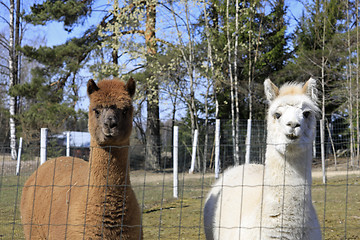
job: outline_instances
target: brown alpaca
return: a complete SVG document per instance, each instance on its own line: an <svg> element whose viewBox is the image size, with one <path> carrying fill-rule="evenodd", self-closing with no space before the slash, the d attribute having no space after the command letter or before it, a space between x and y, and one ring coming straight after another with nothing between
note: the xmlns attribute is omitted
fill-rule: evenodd
<svg viewBox="0 0 360 240"><path fill-rule="evenodd" d="M118 80L103 80L96 85L93 80L88 80L87 91L90 99L89 116L89 129L91 136L91 146L89 163L77 158L67 157L62 157L50 160L38 168L29 178L25 184L22 195L21 204L22 222L26 239L142 239L141 216L139 206L134 193L130 185L128 153L129 139L132 128L133 111L132 98L135 92L135 81L131 79L125 84Z"/></svg>

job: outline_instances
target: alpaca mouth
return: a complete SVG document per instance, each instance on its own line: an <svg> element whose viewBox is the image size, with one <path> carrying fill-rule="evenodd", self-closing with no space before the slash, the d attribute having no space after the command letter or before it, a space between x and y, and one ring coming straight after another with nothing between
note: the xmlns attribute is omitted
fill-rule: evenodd
<svg viewBox="0 0 360 240"><path fill-rule="evenodd" d="M286 134L286 137L291 140L295 140L299 138L300 137L294 134Z"/></svg>
<svg viewBox="0 0 360 240"><path fill-rule="evenodd" d="M115 136L116 135L116 131L111 129L103 129L103 133L106 138L111 138Z"/></svg>

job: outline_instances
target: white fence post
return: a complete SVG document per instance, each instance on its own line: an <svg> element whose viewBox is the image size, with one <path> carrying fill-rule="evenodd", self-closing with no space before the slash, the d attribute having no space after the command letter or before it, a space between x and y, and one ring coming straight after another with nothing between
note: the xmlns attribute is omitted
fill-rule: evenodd
<svg viewBox="0 0 360 240"><path fill-rule="evenodd" d="M323 180L324 185L326 182L325 164L325 148L324 143L325 145L324 127L324 121L322 118L320 121L320 135L321 151L322 168Z"/></svg>
<svg viewBox="0 0 360 240"><path fill-rule="evenodd" d="M20 174L21 160L21 159L22 143L23 139L24 138L20 137L19 142L19 146L17 158L17 162L16 175L18 176Z"/></svg>
<svg viewBox="0 0 360 240"><path fill-rule="evenodd" d="M46 128L41 128L41 132L40 149L40 165L41 165L46 162L47 156L47 137L48 129Z"/></svg>
<svg viewBox="0 0 360 240"><path fill-rule="evenodd" d="M316 128L317 128L315 124L315 129L314 128L315 134L313 142L313 158L316 158L316 146L317 148L316 143L316 137L317 129Z"/></svg>
<svg viewBox="0 0 360 240"><path fill-rule="evenodd" d="M216 179L219 178L220 166L219 158L220 150L220 119L216 119L215 134L215 177Z"/></svg>
<svg viewBox="0 0 360 240"><path fill-rule="evenodd" d="M70 132L69 130L66 134L66 140L67 138L66 145L66 156L69 157L70 155Z"/></svg>
<svg viewBox="0 0 360 240"><path fill-rule="evenodd" d="M173 196L174 198L178 198L178 126L174 126L173 132L174 130L173 137Z"/></svg>
<svg viewBox="0 0 360 240"><path fill-rule="evenodd" d="M250 158L251 142L251 133L252 125L252 121L253 120L249 119L247 121L247 129L246 144L246 148L245 163L249 164L250 162Z"/></svg>
<svg viewBox="0 0 360 240"><path fill-rule="evenodd" d="M198 129L195 129L194 133L194 137L192 147L192 153L191 168L189 169L189 173L192 174L194 172L196 156L197 143L198 137Z"/></svg>

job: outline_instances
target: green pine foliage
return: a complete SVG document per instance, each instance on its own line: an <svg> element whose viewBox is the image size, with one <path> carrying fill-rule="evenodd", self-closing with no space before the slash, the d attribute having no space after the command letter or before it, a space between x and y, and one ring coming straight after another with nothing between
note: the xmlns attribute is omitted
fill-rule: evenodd
<svg viewBox="0 0 360 240"><path fill-rule="evenodd" d="M75 111L71 103L65 100L63 91L58 89L56 85L50 84L49 79L50 77L45 73L43 68L36 68L31 71L33 76L31 82L17 85L10 89L10 94L20 96L24 102L24 108L17 116L18 127L21 133L21 136L27 141L35 140L39 139L39 132L40 128L48 128L50 132L57 133L66 130L64 127L66 122L69 117L75 115Z"/></svg>
<svg viewBox="0 0 360 240"><path fill-rule="evenodd" d="M34 4L31 8L31 14L25 16L26 21L35 25L44 25L50 21L56 21L63 22L64 26L67 31L71 31L73 25L75 24L82 23L91 12L91 7L93 0L49 0L39 4Z"/></svg>

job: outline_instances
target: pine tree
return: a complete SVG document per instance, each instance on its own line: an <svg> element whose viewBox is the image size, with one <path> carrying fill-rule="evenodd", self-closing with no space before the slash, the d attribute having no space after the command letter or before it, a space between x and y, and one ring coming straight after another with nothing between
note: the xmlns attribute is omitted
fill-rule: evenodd
<svg viewBox="0 0 360 240"><path fill-rule="evenodd" d="M44 114L49 114L48 118L52 119L52 110L57 111L60 116L64 115L63 124L70 113L75 114L74 110L77 99L78 87L78 73L90 58L90 54L98 47L101 39L98 35L98 27L91 26L79 37L74 37L68 40L63 44L50 47L42 46L36 48L31 46L25 46L20 49L29 61L35 61L38 65L37 69L33 69L31 81L23 84L13 89L11 93L18 93L26 99L27 103L32 105L24 109L22 114L19 117L21 126L24 132L34 130L23 127L39 127L38 124L43 124L43 127L48 125L54 130L60 127L56 124L50 124L35 117L26 118L26 116L34 116L36 112L36 106L41 109L47 105L49 109L44 109ZM23 17L25 20L34 25L46 25L48 22L55 21L63 22L65 31L71 32L77 26L81 25L86 18L90 16L92 1L55 1L49 0L39 4L34 4L31 8L31 12ZM57 97L42 97L45 88L51 95Z"/></svg>

